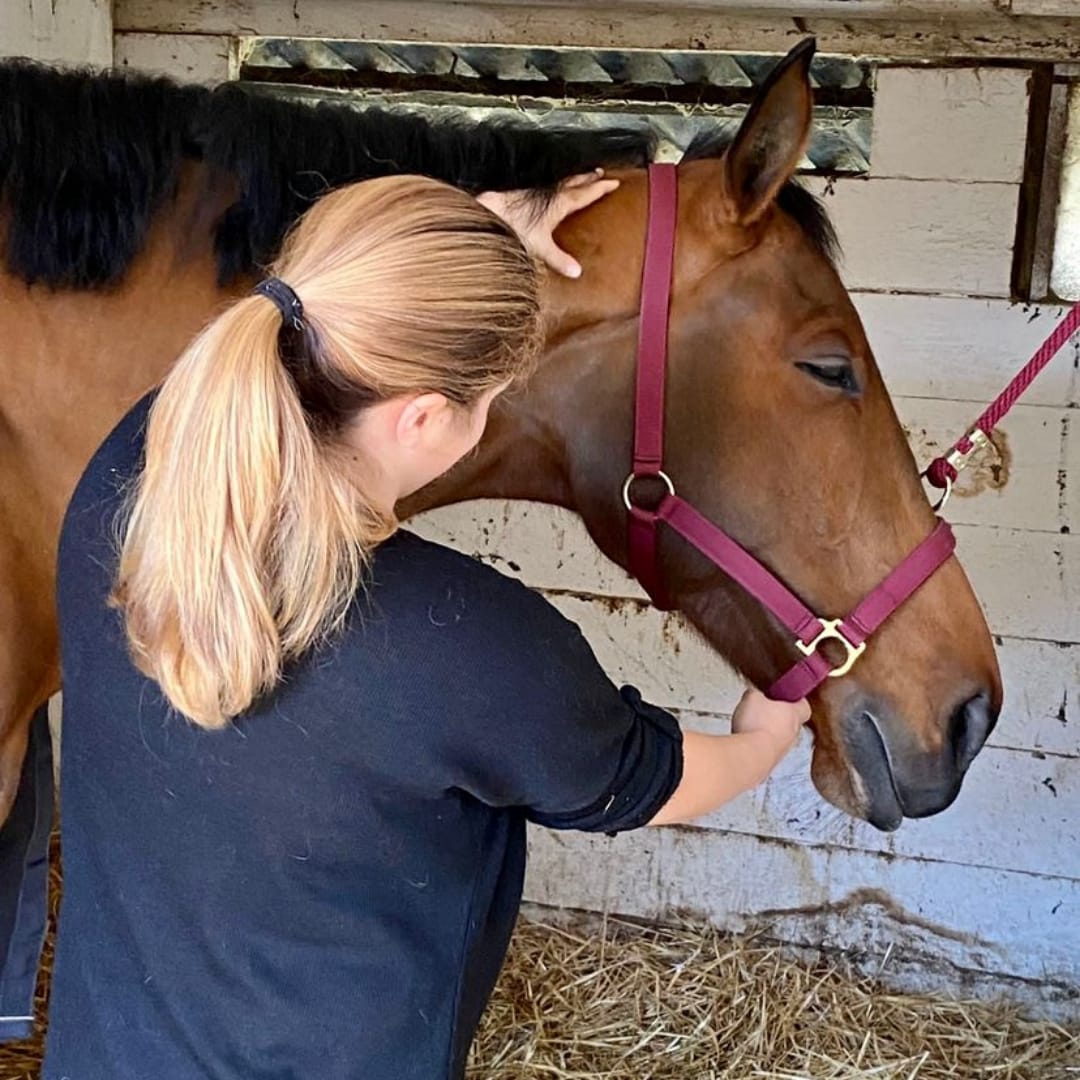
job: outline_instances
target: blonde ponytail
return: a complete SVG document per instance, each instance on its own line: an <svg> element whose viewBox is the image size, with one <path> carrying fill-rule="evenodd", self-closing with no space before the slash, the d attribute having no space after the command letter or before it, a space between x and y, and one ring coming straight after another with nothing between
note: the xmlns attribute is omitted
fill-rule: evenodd
<svg viewBox="0 0 1080 1080"><path fill-rule="evenodd" d="M283 317L267 298L253 295L236 303L202 333L167 377L149 413L144 469L132 494L113 599L123 611L132 657L177 710L204 727L220 727L278 684L284 665L338 630L360 586L370 550L393 532L396 525L364 495L362 466L345 460L340 434L361 402L435 389L464 404L523 370L537 351L539 314L535 273L516 238L468 196L435 182L410 177L367 182L330 194L300 221L275 268L303 298L306 346L291 371L279 349Z"/></svg>

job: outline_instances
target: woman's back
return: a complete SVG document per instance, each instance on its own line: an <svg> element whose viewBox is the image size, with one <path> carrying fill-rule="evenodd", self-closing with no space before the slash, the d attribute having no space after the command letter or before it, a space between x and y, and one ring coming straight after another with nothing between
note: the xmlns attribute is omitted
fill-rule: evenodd
<svg viewBox="0 0 1080 1080"><path fill-rule="evenodd" d="M375 550L367 595L355 601L342 634L286 669L281 687L223 730L205 730L170 709L156 685L130 662L122 616L106 604L116 576L115 519L141 462L148 401L127 416L96 456L75 493L64 529L59 562L65 697L63 809L66 887L53 996L46 1080L123 1080L201 1076L392 1080L460 1076L469 1040L499 968L521 894L527 817L557 827L612 831L643 824L665 803L679 780L678 732L673 720L608 682L576 628L524 587L454 552L401 533Z"/></svg>

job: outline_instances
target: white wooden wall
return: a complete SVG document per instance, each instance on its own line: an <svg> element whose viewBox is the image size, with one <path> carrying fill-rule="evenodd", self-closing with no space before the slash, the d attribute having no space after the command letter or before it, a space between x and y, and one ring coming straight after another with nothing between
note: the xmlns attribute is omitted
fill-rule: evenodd
<svg viewBox="0 0 1080 1080"><path fill-rule="evenodd" d="M807 779L808 746L795 753L767 785L693 827L650 830L612 840L535 832L527 896L538 903L662 918L689 910L735 930L765 921L779 939L807 947L840 947L900 984L1011 993L1048 1011L1070 1012L1069 991L1080 985L1080 432L1080 349L1068 347L1003 426L1012 457L1005 484L995 486L985 468L964 482L969 494L950 504L963 558L999 639L1007 690L1006 712L953 809L887 836L844 818L820 801ZM965 426L1049 331L1062 310L1009 304L1010 264L1024 150L1028 93L1025 71L987 65L968 69L884 68L878 75L871 177L814 185L826 198L846 251L845 274L901 413L923 461ZM474 503L432 514L417 527L525 579L581 624L613 678L636 682L652 701L677 710L687 725L721 731L741 689L736 679L678 618L651 611L635 584L595 552L576 519L543 506L501 503ZM256 10L231 0L205 5L120 0L113 62L210 82L230 77L235 16ZM290 32L294 17L277 0L262 0L267 15L243 20L251 32ZM327 32L340 32L339 17L326 8Z"/></svg>
<svg viewBox="0 0 1080 1080"><path fill-rule="evenodd" d="M112 5L110 0L0 0L0 55L21 55L48 62L107 64L111 61L113 44Z"/></svg>
<svg viewBox="0 0 1080 1080"><path fill-rule="evenodd" d="M903 983L997 990L1003 978L1044 983L1041 992L1015 981L1009 988L1019 997L1067 1008L1054 987L1080 984L1080 515L1080 350L1069 346L1002 427L1012 455L1007 481L996 489L986 468L965 479L965 490L983 493L952 501L962 557L999 638L1008 696L1005 714L952 809L933 820L907 823L891 836L845 819L822 803L810 787L806 744L766 786L692 828L664 829L610 840L536 832L527 896L542 903L661 918L685 909L740 929L765 919L784 941L864 952L873 971L892 948L886 971ZM897 68L879 71L871 177L836 182L825 195L846 251L845 276L921 460L961 432L1049 331L1062 310L1011 305L1007 297L1027 119L1027 73L1007 68L948 70ZM465 505L430 515L423 532L479 554L505 572L511 564L582 626L613 677L636 682L653 701L680 711L687 725L721 731L741 689L736 679L678 618L650 610L637 587L597 553L571 516L530 504Z"/></svg>

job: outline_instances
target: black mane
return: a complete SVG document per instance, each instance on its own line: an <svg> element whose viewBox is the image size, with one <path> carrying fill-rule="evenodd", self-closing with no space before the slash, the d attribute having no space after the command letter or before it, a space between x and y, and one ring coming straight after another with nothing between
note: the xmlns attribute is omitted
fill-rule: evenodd
<svg viewBox="0 0 1080 1080"><path fill-rule="evenodd" d="M199 160L238 179L241 193L218 225L216 244L220 278L224 283L271 261L288 227L324 191L350 181L398 173L421 173L472 191L529 188L550 193L562 178L600 166L645 165L651 155L651 138L645 130L553 130L518 121L477 124L453 116L432 120L413 113L289 101L233 83L210 89L142 75L55 70L23 60L0 62L0 221L6 221L5 266L28 282L82 289L107 286L119 280L144 244L154 212L175 193L183 160Z"/></svg>
<svg viewBox="0 0 1080 1080"><path fill-rule="evenodd" d="M840 253L840 245L835 229L821 200L795 180L785 185L777 198L778 206L797 223L818 252L835 265ZM685 161L719 157L727 150L734 138L736 131L735 127L729 126L706 132L695 137L683 155Z"/></svg>
<svg viewBox="0 0 1080 1080"><path fill-rule="evenodd" d="M565 177L599 166L645 166L652 155L652 138L645 129L554 129L506 119L479 124L452 114L434 119L409 112L287 100L234 82L211 89L144 75L55 70L26 60L0 61L0 221L6 224L3 260L8 270L28 282L80 289L104 287L118 282L143 246L155 212L174 195L184 160L199 160L239 182L239 196L221 218L215 240L220 279L224 283L271 262L287 229L322 192L347 182L397 173L420 173L472 191L532 188L543 198ZM794 182L784 187L777 201L825 256L833 260L838 250L835 232L820 201ZM732 130L718 129L694 140L683 159L719 156L731 142Z"/></svg>

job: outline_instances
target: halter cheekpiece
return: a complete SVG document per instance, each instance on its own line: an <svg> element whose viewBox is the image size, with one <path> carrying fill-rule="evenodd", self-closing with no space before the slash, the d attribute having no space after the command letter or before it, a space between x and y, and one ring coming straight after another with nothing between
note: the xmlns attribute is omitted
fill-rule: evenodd
<svg viewBox="0 0 1080 1080"><path fill-rule="evenodd" d="M254 293L266 297L272 301L280 312L283 323L298 331L303 330L304 309L301 301L296 292L286 282L276 277L269 277L255 285Z"/></svg>

